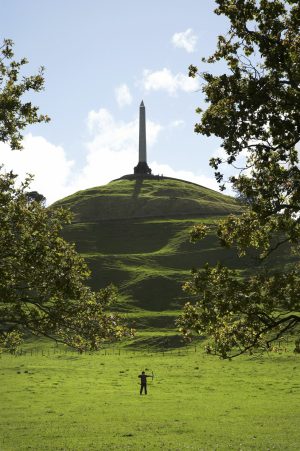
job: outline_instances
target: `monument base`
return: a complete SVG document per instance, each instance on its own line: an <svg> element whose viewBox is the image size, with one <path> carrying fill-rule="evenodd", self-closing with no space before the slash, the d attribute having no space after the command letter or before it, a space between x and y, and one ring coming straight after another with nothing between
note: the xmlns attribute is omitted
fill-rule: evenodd
<svg viewBox="0 0 300 451"><path fill-rule="evenodd" d="M151 174L152 171L151 170L147 164L146 162L139 162L137 166L135 167L134 168L134 174Z"/></svg>

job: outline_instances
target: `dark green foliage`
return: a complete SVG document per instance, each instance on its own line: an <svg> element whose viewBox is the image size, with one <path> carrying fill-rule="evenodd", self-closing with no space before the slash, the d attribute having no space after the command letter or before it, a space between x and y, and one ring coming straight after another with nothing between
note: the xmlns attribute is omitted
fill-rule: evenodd
<svg viewBox="0 0 300 451"><path fill-rule="evenodd" d="M236 246L239 256L245 256L252 249L259 250L262 262L276 250L288 243L288 249L299 260L300 226L300 172L297 145L300 139L300 33L300 3L295 0L216 0L218 7L215 14L223 14L229 19L230 28L226 36L219 36L216 51L211 57L202 61L215 64L222 59L227 65L227 71L218 76L207 72L200 74L204 80L203 91L209 106L204 112L198 109L202 119L195 127L196 132L209 136L213 134L221 138L225 158L213 158L210 163L215 170L215 176L223 188L222 164L233 166L233 174L229 179L233 188L244 202L245 209L241 215L232 215L219 222L217 233L222 245L226 247ZM215 276L218 267L206 273L208 284L215 284L219 299L205 307L208 318L204 321L214 323L210 333L215 337L217 352L226 355L238 344L241 352L269 342L270 337L290 333L300 322L299 303L296 295L292 297L293 301L290 305L282 304L273 285L275 303L272 308L283 315L279 332L277 321L270 322L270 313L267 300L257 286L253 288L261 303L260 325L252 329L251 298L244 300L243 289L237 288L239 295L239 312L245 326L238 341L223 333L225 326L231 327L231 320L224 318L223 323L214 321L215 310L222 297L223 277L220 282ZM295 293L300 292L299 268L296 266L286 269L282 260L281 272L261 280L262 285L268 288L273 276L282 281L281 295L285 296L292 289ZM200 300L194 320L195 331L205 327ZM193 239L202 239L206 234L202 227L193 231ZM226 312L230 311L230 300L224 292L223 301L226 305ZM198 67L190 66L190 76L195 77L198 73ZM192 322L187 310L186 319L192 329ZM198 297L203 297L202 288L199 284ZM231 280L230 271L225 278L227 283ZM223 342L223 351L221 347L221 335ZM251 328L254 336L248 333Z"/></svg>
<svg viewBox="0 0 300 451"><path fill-rule="evenodd" d="M293 313L300 310L300 298L298 290L298 284L295 280L297 276L293 271L282 273L269 274L268 272L241 278L236 272L220 265L212 267L207 264L202 272L195 271L192 280L185 284L184 289L192 295L198 297L195 306L189 303L185 305L183 314L178 321L181 332L188 338L194 333L205 336L212 336L213 344L207 346L207 352L217 354L224 358L235 356L259 347L269 349L271 343L278 339L287 331L293 330L297 326L299 319L298 315Z"/></svg>
<svg viewBox="0 0 300 451"><path fill-rule="evenodd" d="M13 60L14 55L13 50L13 42L9 39L5 39L0 49L0 142L9 142L11 149L22 149L22 132L28 124L32 124L42 122L49 122L49 116L38 114L38 107L32 105L30 101L23 100L29 92L40 92L44 87L44 69L42 66L37 75L29 76L25 76L21 75L21 71L28 62L25 57L18 61Z"/></svg>
<svg viewBox="0 0 300 451"><path fill-rule="evenodd" d="M46 204L46 200L45 196L41 194L36 191L30 191L26 193L27 198L28 202L38 202L44 205Z"/></svg>
<svg viewBox="0 0 300 451"><path fill-rule="evenodd" d="M104 341L117 339L132 333L122 326L121 322L116 314L109 314L107 310L116 297L116 290L112 285L94 293L85 284L90 272L86 264L70 244L63 240L60 235L63 225L70 221L70 213L62 209L46 209L44 196L34 191L28 191L30 178L26 179L19 188L16 182L17 175L3 172L0 176L0 350L5 349L15 353L24 332L46 336L74 347L81 351L88 349L98 349ZM37 114L39 109L24 99L28 93L41 91L44 85L43 68L36 76L21 76L21 70L27 62L24 58L18 62L13 60L12 40L4 40L0 53L0 142L8 143L13 150L22 148L22 132L27 125L42 122L47 122L49 117Z"/></svg>
<svg viewBox="0 0 300 451"><path fill-rule="evenodd" d="M24 182L19 189L15 185L15 174L0 175L0 331L0 346L11 351L15 350L23 333L30 332L37 335L43 335L65 343L82 351L86 349L98 349L104 341L117 339L128 332L122 326L119 318L114 314L105 313L116 297L116 290L112 287L107 287L97 292L92 292L85 284L89 274L88 266L75 250L73 246L62 239L60 233L64 224L70 222L70 213L62 209L46 209L42 203L29 201L27 191L29 180Z"/></svg>

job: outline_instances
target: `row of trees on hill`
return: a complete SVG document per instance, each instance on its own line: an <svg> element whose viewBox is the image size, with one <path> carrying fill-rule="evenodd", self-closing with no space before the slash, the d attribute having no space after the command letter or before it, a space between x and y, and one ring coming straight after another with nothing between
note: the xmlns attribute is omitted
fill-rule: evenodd
<svg viewBox="0 0 300 451"><path fill-rule="evenodd" d="M29 189L31 177L17 184L17 174L0 171L0 349L14 352L21 341L24 334L29 333L49 337L82 351L89 349L98 349L104 341L118 339L132 333L122 322L118 315L107 312L117 295L115 287L110 286L98 292L92 292L86 283L90 272L85 262L76 252L73 246L62 239L60 233L63 226L71 220L70 213L62 209L45 208L45 197ZM43 67L35 76L21 77L22 67L27 63L26 59L14 60L12 40L5 40L1 48L0 71L0 142L8 143L13 151L22 151L22 133L27 125L50 121L47 116L39 114L37 107L23 100L25 94L42 91L44 85Z"/></svg>
<svg viewBox="0 0 300 451"><path fill-rule="evenodd" d="M227 71L219 75L201 71L198 67L191 65L188 72L191 77L200 76L203 80L203 91L209 106L205 111L197 110L202 117L195 127L195 132L208 136L213 134L221 138L224 157L212 158L210 162L222 190L228 182L244 201L244 211L240 216L232 215L218 223L218 236L222 245L227 247L234 246L242 258L252 247L260 251L261 269L251 276L242 278L232 270L221 265L213 266L206 265L203 270L194 271L192 278L185 286L185 290L198 298L197 302L187 304L178 323L184 335L202 334L212 336L212 343L206 349L225 358L260 348L268 348L273 341L291 333L296 333L296 350L300 351L299 327L300 321L300 291L299 264L295 264L277 271L267 271L263 264L272 251L288 244L291 252L299 256L300 244L300 178L299 159L300 119L300 6L299 0L216 0L217 5L216 14L226 16L230 22L230 28L226 36L219 36L215 53L203 62L215 64L222 60L227 64ZM198 225L192 232L192 240L197 241L203 239L207 232L206 227ZM234 168L234 174L226 181L222 173L222 164Z"/></svg>

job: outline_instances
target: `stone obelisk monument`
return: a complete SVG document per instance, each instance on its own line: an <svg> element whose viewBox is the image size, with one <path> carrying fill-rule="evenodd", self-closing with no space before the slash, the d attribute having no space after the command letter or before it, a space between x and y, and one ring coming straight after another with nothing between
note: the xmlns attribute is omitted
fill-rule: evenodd
<svg viewBox="0 0 300 451"><path fill-rule="evenodd" d="M146 120L145 107L143 101L142 101L140 105L139 122L139 161L136 167L134 167L134 174L141 174L139 175L147 174L151 174L151 170L148 166L147 162L146 147Z"/></svg>

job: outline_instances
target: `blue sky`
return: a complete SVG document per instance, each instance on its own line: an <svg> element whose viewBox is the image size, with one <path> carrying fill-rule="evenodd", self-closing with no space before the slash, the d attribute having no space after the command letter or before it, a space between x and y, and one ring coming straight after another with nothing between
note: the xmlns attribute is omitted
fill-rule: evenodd
<svg viewBox="0 0 300 451"><path fill-rule="evenodd" d="M40 106L40 111L49 115L52 120L48 125L36 125L27 129L22 153L9 151L6 145L0 144L1 159L7 169L13 169L22 176L27 172L36 175L32 187L45 194L49 203L81 189L104 184L127 173L132 173L138 158L138 118L139 104L143 98L146 107L147 125L148 163L153 172L186 179L217 189L208 159L219 151L220 141L213 137L207 138L194 134L193 129L198 117L195 112L196 106L204 106L200 80L187 79L188 67L191 63L206 69L201 63L201 57L210 55L215 47L218 35L226 32L228 25L225 18L213 14L216 3L212 0L167 0L163 1L109 0L1 0L1 38L11 38L15 43L15 54L17 58L25 56L30 60L25 73L34 74L41 65L45 66L45 91L31 97L32 102ZM218 70L210 65L209 70Z"/></svg>

